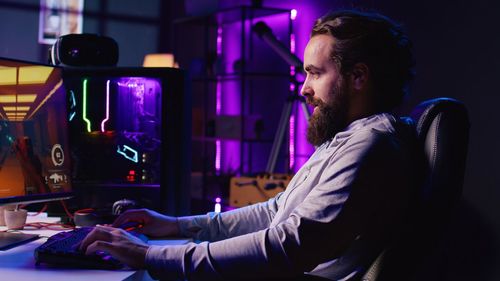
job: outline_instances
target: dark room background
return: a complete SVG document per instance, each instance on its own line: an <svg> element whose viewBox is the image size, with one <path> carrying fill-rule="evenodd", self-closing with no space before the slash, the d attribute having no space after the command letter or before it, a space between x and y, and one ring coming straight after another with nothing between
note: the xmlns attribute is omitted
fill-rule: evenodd
<svg viewBox="0 0 500 281"><path fill-rule="evenodd" d="M463 101L469 110L471 125L471 133L462 202L455 214L440 248L436 250L434 266L441 268L440 275L431 277L427 280L500 280L500 188L500 174L498 170L500 154L498 143L500 133L496 122L500 99L497 80L500 73L500 37L497 20L500 9L500 2L489 0L467 1L413 1L372 0L356 1L302 0L291 1L263 0L263 6L298 10L297 19L292 25L297 37L296 53L301 58L313 20L330 10L353 7L382 13L402 23L413 40L417 64L417 73L412 92L403 111L407 111L421 101L440 96L452 97ZM120 49L119 66L140 66L147 53L175 53L182 68L189 68L193 60L200 59L203 52L200 47L204 34L192 30L180 39L175 21L186 16L184 1L141 0L85 0L83 32L98 33L112 37L118 42ZM37 44L39 0L0 0L0 57L4 57L46 63L48 46ZM249 5L252 1L218 1L219 9L244 4ZM192 42L180 49L177 42ZM276 119L271 124L276 125Z"/></svg>

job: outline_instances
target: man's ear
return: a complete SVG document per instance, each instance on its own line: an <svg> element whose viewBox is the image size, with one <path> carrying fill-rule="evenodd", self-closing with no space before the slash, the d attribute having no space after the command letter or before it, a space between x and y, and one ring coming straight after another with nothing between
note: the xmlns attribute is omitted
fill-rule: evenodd
<svg viewBox="0 0 500 281"><path fill-rule="evenodd" d="M368 88L368 83L370 76L370 71L367 65L363 63L356 63L353 67L350 73L350 80L352 88L358 91L364 90L367 86Z"/></svg>

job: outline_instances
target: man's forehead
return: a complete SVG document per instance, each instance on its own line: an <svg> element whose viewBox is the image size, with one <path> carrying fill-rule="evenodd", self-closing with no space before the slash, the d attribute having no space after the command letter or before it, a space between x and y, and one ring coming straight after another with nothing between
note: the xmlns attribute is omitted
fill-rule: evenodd
<svg viewBox="0 0 500 281"><path fill-rule="evenodd" d="M311 38L308 43L305 50L304 55L304 60L306 63L309 62L315 64L314 61L318 60L319 61L323 61L328 58L331 58L333 45L335 42L333 36L320 34L321 35L316 35Z"/></svg>
<svg viewBox="0 0 500 281"><path fill-rule="evenodd" d="M334 43L335 42L333 37L328 35L316 35L312 37L311 37L305 49L309 49L312 53L324 52L329 53Z"/></svg>

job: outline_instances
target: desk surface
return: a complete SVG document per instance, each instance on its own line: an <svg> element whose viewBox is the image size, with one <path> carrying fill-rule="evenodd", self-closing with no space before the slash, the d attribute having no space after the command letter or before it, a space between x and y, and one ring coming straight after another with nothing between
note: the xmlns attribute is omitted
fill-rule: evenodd
<svg viewBox="0 0 500 281"><path fill-rule="evenodd" d="M100 270L78 269L68 269L52 267L45 265L35 265L35 260L33 255L35 248L43 243L52 235L59 231L42 229L43 230L22 230L26 233L35 233L41 235L42 238L14 248L4 251L0 251L0 279L5 280L13 280L17 281L32 280L42 281L47 280L53 281L68 280L70 275L71 281L88 280L126 280L130 281L147 280L152 280L148 273L143 270L138 271L132 270ZM185 244L190 240L184 239L176 239L174 240L152 240L150 244L163 245ZM59 218L49 218L43 216L28 217L28 222L58 222ZM5 227L0 227L0 230L5 230Z"/></svg>

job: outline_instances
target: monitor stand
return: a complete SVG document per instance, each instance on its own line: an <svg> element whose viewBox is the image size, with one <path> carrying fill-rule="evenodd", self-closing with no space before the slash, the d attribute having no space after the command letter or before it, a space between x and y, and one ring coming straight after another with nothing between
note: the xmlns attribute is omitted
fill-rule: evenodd
<svg viewBox="0 0 500 281"><path fill-rule="evenodd" d="M35 240L39 238L39 234L28 234L17 232L8 232L0 231L0 250L7 250L26 243Z"/></svg>

